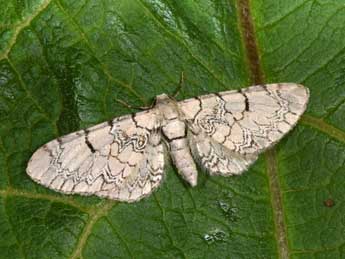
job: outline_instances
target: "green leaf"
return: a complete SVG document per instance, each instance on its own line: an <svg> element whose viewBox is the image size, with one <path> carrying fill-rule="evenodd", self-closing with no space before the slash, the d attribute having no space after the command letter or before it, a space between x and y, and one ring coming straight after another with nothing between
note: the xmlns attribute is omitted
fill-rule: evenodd
<svg viewBox="0 0 345 259"><path fill-rule="evenodd" d="M345 1L332 1L287 0L281 1L218 0L184 1L162 0L54 0L32 0L28 1L0 0L0 258L345 258L345 196L344 191L345 171ZM121 99L135 106L149 105L157 94L164 93L172 94L177 87L182 71L185 76L184 86L178 98L182 99L211 92L241 88L255 83L278 82L298 82L310 87L311 97L308 110L296 128L273 149L262 155L257 163L246 173L239 177L210 177L200 171L198 187L191 188L180 179L172 167L168 165L166 181L153 195L135 204L126 204L90 197L61 195L32 182L25 172L27 162L34 151L48 141L65 134L133 111L114 100Z"/></svg>

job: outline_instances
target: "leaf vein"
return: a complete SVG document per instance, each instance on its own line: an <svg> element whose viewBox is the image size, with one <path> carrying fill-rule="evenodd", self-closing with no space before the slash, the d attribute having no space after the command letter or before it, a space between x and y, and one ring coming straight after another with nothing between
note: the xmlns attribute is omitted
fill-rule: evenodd
<svg viewBox="0 0 345 259"><path fill-rule="evenodd" d="M9 53L15 44L17 38L22 31L24 29L31 24L32 20L35 18L47 8L51 2L51 0L47 0L43 2L41 6L39 6L35 12L30 16L22 22L18 24L16 29L15 30L14 34L10 40L7 49L2 53L0 53L0 61L7 58Z"/></svg>

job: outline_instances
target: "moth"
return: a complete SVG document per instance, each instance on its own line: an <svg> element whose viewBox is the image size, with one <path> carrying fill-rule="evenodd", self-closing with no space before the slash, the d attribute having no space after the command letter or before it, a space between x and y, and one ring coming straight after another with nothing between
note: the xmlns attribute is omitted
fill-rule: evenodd
<svg viewBox="0 0 345 259"><path fill-rule="evenodd" d="M44 145L33 154L27 166L27 174L35 181L55 191L70 194L93 195L126 202L135 202L152 193L161 183L164 178L164 166L168 153L180 176L192 186L196 186L198 173L195 161L211 175L231 176L241 174L257 159L259 154L272 146L294 127L306 108L309 97L309 89L301 85L292 83L276 83L278 84L258 85L242 89L209 94L177 102L166 94L157 95L155 104L151 109L119 117L101 124L60 137Z"/></svg>

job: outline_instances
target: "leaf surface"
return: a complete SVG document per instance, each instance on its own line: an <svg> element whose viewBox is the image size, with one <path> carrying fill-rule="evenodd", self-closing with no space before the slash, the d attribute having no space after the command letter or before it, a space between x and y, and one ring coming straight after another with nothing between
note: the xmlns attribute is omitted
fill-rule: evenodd
<svg viewBox="0 0 345 259"><path fill-rule="evenodd" d="M345 226L344 188L345 132L345 8L344 1L272 0L255 1L241 0L174 1L170 0L84 0L78 1L58 0L0 1L0 113L0 258L344 258ZM57 137L133 111L115 100L120 99L134 106L149 106L155 96L162 93L172 94L177 89L182 71L185 77L183 88L178 96L179 100L207 93L239 88L258 83L281 82L295 82L305 84L311 91L310 105L296 128L273 149L262 155L252 168L240 177L210 177L200 171L198 187L191 188L180 179L171 165L166 168L167 177L161 188L149 197L135 204L126 204L90 197L71 196L58 194L32 182L24 171L32 152L45 143Z"/></svg>

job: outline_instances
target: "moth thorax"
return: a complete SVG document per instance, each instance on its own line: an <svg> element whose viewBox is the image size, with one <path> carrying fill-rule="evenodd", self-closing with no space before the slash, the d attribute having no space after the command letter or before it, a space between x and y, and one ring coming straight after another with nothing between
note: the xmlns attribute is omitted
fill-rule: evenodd
<svg viewBox="0 0 345 259"><path fill-rule="evenodd" d="M178 138L186 137L186 128L185 124L181 121L177 120L171 120L173 121L168 121L165 126L162 127L163 132L165 137L169 140L175 139Z"/></svg>
<svg viewBox="0 0 345 259"><path fill-rule="evenodd" d="M151 142L149 143L155 146L159 144L161 140L161 135L159 134L152 134L149 141Z"/></svg>

